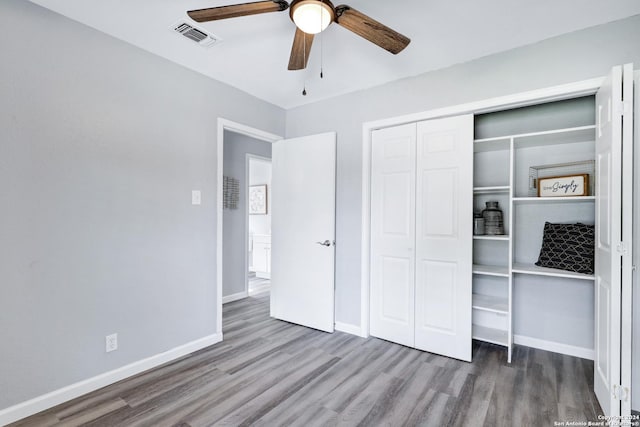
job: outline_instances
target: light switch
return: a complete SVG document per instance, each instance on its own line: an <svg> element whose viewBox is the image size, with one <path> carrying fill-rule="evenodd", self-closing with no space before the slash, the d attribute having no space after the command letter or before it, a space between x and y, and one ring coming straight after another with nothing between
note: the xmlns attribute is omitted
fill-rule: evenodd
<svg viewBox="0 0 640 427"><path fill-rule="evenodd" d="M201 205L201 191L199 190L193 190L192 193L192 205Z"/></svg>

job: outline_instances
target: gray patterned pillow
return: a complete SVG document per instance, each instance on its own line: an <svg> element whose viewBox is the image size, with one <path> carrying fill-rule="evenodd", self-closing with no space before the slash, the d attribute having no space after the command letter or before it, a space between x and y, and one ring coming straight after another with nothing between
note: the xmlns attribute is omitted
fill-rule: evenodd
<svg viewBox="0 0 640 427"><path fill-rule="evenodd" d="M587 274L594 274L594 240L595 234L593 225L588 225L579 223L573 224L556 224L545 222L542 246L538 260L535 264L539 266L565 270L570 271Z"/></svg>

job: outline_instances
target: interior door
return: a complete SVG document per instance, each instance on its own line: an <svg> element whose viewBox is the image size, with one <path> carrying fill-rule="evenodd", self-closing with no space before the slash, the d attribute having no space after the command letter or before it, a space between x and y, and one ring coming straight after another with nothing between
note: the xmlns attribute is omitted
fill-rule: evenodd
<svg viewBox="0 0 640 427"><path fill-rule="evenodd" d="M335 192L336 138L335 132L279 141L273 144L272 155L272 227L271 262L271 316L279 319L332 333L334 329Z"/></svg>
<svg viewBox="0 0 640 427"><path fill-rule="evenodd" d="M471 362L472 328L472 246L473 186L473 115L455 117L421 122L417 124L416 261L415 346L420 349Z"/></svg>
<svg viewBox="0 0 640 427"><path fill-rule="evenodd" d="M370 334L377 337L413 347L414 343L415 255L415 174L416 124L401 126L374 131L372 137L371 194L371 221Z"/></svg>
<svg viewBox="0 0 640 427"><path fill-rule="evenodd" d="M623 76L622 67L614 67L596 95L596 201L595 306L596 325L595 330L594 391L606 416L616 416L621 414L620 398L624 393L621 387L621 303L622 281L622 260L625 244L630 246L631 240L624 241L623 230L623 195L623 176L622 172L623 152Z"/></svg>

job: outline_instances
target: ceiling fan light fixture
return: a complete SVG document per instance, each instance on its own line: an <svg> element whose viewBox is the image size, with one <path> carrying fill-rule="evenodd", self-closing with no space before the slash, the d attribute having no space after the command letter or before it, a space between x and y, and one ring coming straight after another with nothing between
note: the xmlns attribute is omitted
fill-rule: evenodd
<svg viewBox="0 0 640 427"><path fill-rule="evenodd" d="M325 30L334 19L334 11L333 6L320 0L301 0L303 1L293 2L291 6L291 16L293 21L300 30L308 34L317 34Z"/></svg>

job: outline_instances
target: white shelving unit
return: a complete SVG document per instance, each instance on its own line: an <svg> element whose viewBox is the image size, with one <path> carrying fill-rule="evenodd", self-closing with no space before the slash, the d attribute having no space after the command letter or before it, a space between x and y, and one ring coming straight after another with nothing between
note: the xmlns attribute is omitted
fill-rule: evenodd
<svg viewBox="0 0 640 427"><path fill-rule="evenodd" d="M490 194L509 193L510 189L510 186L488 186L486 187L474 187L473 192L474 190L474 194Z"/></svg>
<svg viewBox="0 0 640 427"><path fill-rule="evenodd" d="M478 340L504 346L509 346L509 332L505 330L493 328L486 327L474 324L472 330L472 338Z"/></svg>
<svg viewBox="0 0 640 427"><path fill-rule="evenodd" d="M508 166L494 176L483 178L479 175L475 175L483 184L488 183L496 185L474 185L474 205L476 210L482 209L485 202L491 200L499 201L505 223L505 235L474 235L473 287L474 291L472 302L473 318L472 334L474 339L508 347L508 361L511 362L512 335L511 326L511 284L512 280L510 255L511 251L511 217L512 179L512 166L511 153L513 144L512 137L505 137L481 139L474 141L474 154L486 157L496 156L500 159L497 163L504 165L504 160L508 160ZM484 251L494 254L489 260L484 260ZM479 169L477 160L474 168Z"/></svg>
<svg viewBox="0 0 640 427"><path fill-rule="evenodd" d="M593 281L595 280L594 275L591 275L562 270L519 263L514 263L512 267L512 272L515 273L544 276L553 277L588 280Z"/></svg>
<svg viewBox="0 0 640 427"><path fill-rule="evenodd" d="M500 297L497 297L479 294L473 294L472 305L474 309L497 313L507 314L509 310L508 299Z"/></svg>
<svg viewBox="0 0 640 427"><path fill-rule="evenodd" d="M480 265L474 264L472 270L473 274L490 276L501 277L509 277L510 275L509 269L508 267L485 265Z"/></svg>
<svg viewBox="0 0 640 427"><path fill-rule="evenodd" d="M595 196L574 196L572 197L563 196L559 197L517 197L513 198L513 203L524 204L544 204L565 203L594 202L595 200Z"/></svg>
<svg viewBox="0 0 640 427"><path fill-rule="evenodd" d="M474 152L484 163L486 169L490 169L490 156L496 156L495 164L505 163L508 158L508 171L497 178L494 170L483 171L476 165L476 181L474 189L474 205L478 210L486 200L499 200L505 219L505 235L474 235L473 296L473 339L479 340L507 347L507 361L511 362L513 343L513 294L520 276L536 276L542 280L553 278L581 280L592 284L595 276L556 269L534 266L533 254L537 249L532 245L539 245L539 238L519 235L517 229L518 221L525 223L538 216L536 230L544 223L546 214L566 217L568 222L573 222L572 212L579 212L583 215L593 216L595 196L563 197L530 197L523 189L523 174L539 160L524 155L518 150L538 149L537 156L548 156L549 151L568 143L581 147L595 140L595 126L582 126L539 132L515 134L493 138L475 139ZM487 263L487 254L492 255ZM489 178L483 176L484 171Z"/></svg>
<svg viewBox="0 0 640 427"><path fill-rule="evenodd" d="M474 240L486 240L505 241L509 241L510 238L509 235L474 235Z"/></svg>

